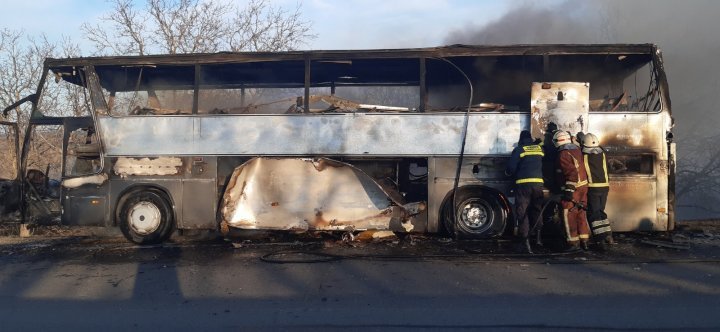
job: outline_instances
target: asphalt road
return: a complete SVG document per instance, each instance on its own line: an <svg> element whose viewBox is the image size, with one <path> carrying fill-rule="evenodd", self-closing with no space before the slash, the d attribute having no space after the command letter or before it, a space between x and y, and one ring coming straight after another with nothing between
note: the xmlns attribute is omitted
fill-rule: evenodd
<svg viewBox="0 0 720 332"><path fill-rule="evenodd" d="M27 330L198 330L221 329L245 330L328 329L384 330L443 330L447 329L526 330L720 330L720 266L717 246L694 246L689 250L658 249L640 245L636 239L625 240L609 253L599 253L533 257L506 255L504 250L488 249L486 243L469 253L456 243L428 239L349 245L331 241L287 244L246 244L238 248L225 241L181 241L162 246L138 247L115 238L96 240L73 237L6 240L0 246L0 325L4 331ZM281 260L308 260L304 263L279 264L262 261L262 257ZM301 253L265 256L298 249ZM329 262L308 263L316 259L335 259ZM317 252L339 256L314 256Z"/></svg>

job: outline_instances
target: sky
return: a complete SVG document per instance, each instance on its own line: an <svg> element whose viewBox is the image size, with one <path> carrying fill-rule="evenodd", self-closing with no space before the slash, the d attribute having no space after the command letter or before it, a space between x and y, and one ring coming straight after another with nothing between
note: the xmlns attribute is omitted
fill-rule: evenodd
<svg viewBox="0 0 720 332"><path fill-rule="evenodd" d="M309 0L302 1L289 0L269 0L274 4L292 11L299 2L304 19L313 23L313 33L318 36L306 45L303 49L354 49L440 46L450 31L469 25L481 25L502 15L518 1L466 0ZM90 52L92 48L82 40L80 25L84 22L98 22L99 18L111 9L111 4L103 0L0 0L2 7L0 14L0 27L15 30L23 29L30 35L46 34L52 41L67 36L82 46L85 52ZM138 4L145 1L137 0Z"/></svg>

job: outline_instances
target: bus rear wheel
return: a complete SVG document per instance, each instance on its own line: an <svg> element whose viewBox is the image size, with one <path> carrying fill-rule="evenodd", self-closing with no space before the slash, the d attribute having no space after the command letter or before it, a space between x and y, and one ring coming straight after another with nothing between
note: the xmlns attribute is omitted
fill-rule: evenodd
<svg viewBox="0 0 720 332"><path fill-rule="evenodd" d="M458 191L455 198L456 206L452 207L453 199L450 195L443 206L444 226L450 235L454 235L460 238L489 238L501 235L505 227L507 216L503 208L497 195L481 190L476 190L467 189Z"/></svg>
<svg viewBox="0 0 720 332"><path fill-rule="evenodd" d="M120 202L119 207L118 220L119 226L124 236L130 241L137 244L156 244L161 243L168 239L174 229L174 220L171 206L165 194L155 189L145 189L127 193Z"/></svg>

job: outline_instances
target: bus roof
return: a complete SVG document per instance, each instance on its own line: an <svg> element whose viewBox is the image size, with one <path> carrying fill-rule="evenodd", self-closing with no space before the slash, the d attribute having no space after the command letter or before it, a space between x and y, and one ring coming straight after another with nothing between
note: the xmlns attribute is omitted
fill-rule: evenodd
<svg viewBox="0 0 720 332"><path fill-rule="evenodd" d="M437 84L445 84L458 79L448 75L446 65L432 59L450 59L458 66L471 71L476 70L475 58L482 57L503 59L491 64L500 70L521 68L531 71L543 70L547 57L555 58L554 68L566 68L581 66L585 68L603 68L602 75L622 75L651 61L657 52L656 44L546 44L541 45L508 45L504 46L458 45L424 48L357 50L323 50L272 52L226 52L203 54L182 54L135 56L89 57L56 59L48 58L45 63L49 69L70 83L81 84L82 78L76 75L85 66L94 66L100 77L102 86L110 91L131 91L141 85L153 85L156 89L185 87L192 89L198 74L202 85L256 87L290 87L344 85L348 86L373 85L418 85L425 69L429 73L427 79ZM202 75L193 70L196 65L203 66ZM142 83L136 80L140 71L144 69ZM420 61L427 61L427 66L421 70Z"/></svg>
<svg viewBox="0 0 720 332"><path fill-rule="evenodd" d="M642 54L651 55L657 51L657 46L653 44L562 44L506 45L497 46L481 45L469 45L457 44L445 46L422 48L389 49L347 50L317 50L274 52L232 52L177 54L91 57L63 58L48 58L46 62L50 68L70 66L99 65L119 65L204 64L238 62L293 60L371 59L392 58L430 58L476 56L570 55L593 54L616 55L627 54Z"/></svg>

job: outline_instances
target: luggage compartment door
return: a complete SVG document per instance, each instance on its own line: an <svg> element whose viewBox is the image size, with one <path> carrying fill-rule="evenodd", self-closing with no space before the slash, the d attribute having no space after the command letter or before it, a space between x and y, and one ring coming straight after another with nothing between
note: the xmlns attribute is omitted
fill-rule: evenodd
<svg viewBox="0 0 720 332"><path fill-rule="evenodd" d="M551 123L555 124L556 129L568 131L574 136L580 131L587 132L588 126L589 96L589 83L579 82L533 82L531 92L531 133L533 138L537 138L546 139L551 136L554 128Z"/></svg>

